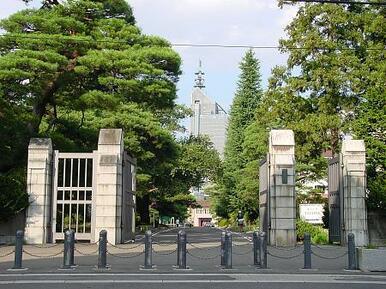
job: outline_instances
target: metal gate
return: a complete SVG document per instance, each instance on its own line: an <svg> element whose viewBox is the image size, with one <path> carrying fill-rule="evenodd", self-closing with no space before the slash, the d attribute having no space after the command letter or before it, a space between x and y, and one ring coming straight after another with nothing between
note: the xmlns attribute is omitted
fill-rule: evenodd
<svg viewBox="0 0 386 289"><path fill-rule="evenodd" d="M269 188L269 175L268 168L269 170L268 158L264 158L260 163L259 174L259 204L260 230L266 233L268 238L269 238L268 229L269 231L269 221L270 217L269 206L269 198L268 194Z"/></svg>
<svg viewBox="0 0 386 289"><path fill-rule="evenodd" d="M67 229L71 229L75 231L77 240L90 240L93 232L93 211L95 170L94 168L95 162L93 153L60 153L55 150L54 173L53 220L54 240L63 239L63 234Z"/></svg>
<svg viewBox="0 0 386 289"><path fill-rule="evenodd" d="M123 166L122 181L123 187L122 194L122 213L121 224L122 238L122 242L135 239L135 198L134 194L135 188L135 169L136 161L128 155L126 151L123 154Z"/></svg>
<svg viewBox="0 0 386 289"><path fill-rule="evenodd" d="M343 199L342 199L340 179L341 181L341 170L340 165L339 156L329 160L328 171L328 192L329 214L329 242L341 242L341 224L342 212L341 208Z"/></svg>

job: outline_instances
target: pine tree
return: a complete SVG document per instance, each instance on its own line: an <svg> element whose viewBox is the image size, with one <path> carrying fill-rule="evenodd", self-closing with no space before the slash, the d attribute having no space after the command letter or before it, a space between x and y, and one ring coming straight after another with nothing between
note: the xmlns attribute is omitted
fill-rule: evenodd
<svg viewBox="0 0 386 289"><path fill-rule="evenodd" d="M244 137L244 130L252 123L255 118L255 112L262 95L261 80L259 60L255 58L253 50L248 50L240 63L240 67L241 73L239 77L238 86L230 111L230 117L227 132L227 139L225 147L225 168L226 172L231 174L244 166L245 162L241 156Z"/></svg>
<svg viewBox="0 0 386 289"><path fill-rule="evenodd" d="M137 157L140 164L139 171L139 196L146 196L153 186L157 186L156 180L169 174L174 162L178 155L178 147L172 134L168 127L175 126L177 119L170 112L181 109L176 105L176 85L180 72L180 58L167 41L158 37L143 35L135 23L131 8L124 0L76 0L72 1L43 1L41 9L28 9L20 11L1 21L0 27L5 32L0 38L0 114L1 128L0 153L8 155L0 160L0 174L7 176L10 169L25 166L29 137L51 137L56 149L68 151L93 151L97 142L98 130L102 127L119 127L125 130L125 147ZM12 181L12 177L0 179L0 192L8 186L6 182ZM7 204L10 200L0 200L0 206Z"/></svg>
<svg viewBox="0 0 386 289"><path fill-rule="evenodd" d="M243 209L243 202L237 197L239 194L236 189L240 189L240 184L242 181L240 174L245 168L249 160L243 157L243 146L245 135L245 131L248 126L255 121L256 117L255 113L263 93L261 83L260 65L258 60L255 56L252 49L247 51L240 64L240 68L241 72L239 78L237 90L231 107L229 125L227 131L227 141L225 146L224 171L224 194L228 195L230 202L229 207L233 210Z"/></svg>

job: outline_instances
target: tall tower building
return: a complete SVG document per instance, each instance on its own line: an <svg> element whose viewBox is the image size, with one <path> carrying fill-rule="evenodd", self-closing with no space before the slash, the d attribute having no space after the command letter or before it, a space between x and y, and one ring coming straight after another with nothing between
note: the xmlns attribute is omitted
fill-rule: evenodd
<svg viewBox="0 0 386 289"><path fill-rule="evenodd" d="M205 74L202 70L200 61L198 73L196 73L195 85L191 97L191 108L193 111L193 115L191 119L190 129L190 133L195 136L202 135L207 135L213 143L215 148L223 159L224 149L226 138L226 132L228 121L228 116L225 110L216 102L204 93L205 84L205 80L204 78Z"/></svg>

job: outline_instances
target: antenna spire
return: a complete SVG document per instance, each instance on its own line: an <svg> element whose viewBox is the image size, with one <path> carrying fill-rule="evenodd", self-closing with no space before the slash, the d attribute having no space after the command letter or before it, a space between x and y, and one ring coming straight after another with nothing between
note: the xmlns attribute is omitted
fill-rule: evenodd
<svg viewBox="0 0 386 289"><path fill-rule="evenodd" d="M199 61L199 67L198 72L195 73L196 76L195 81L195 86L193 87L201 88L199 89L205 88L205 77L204 79L205 74L202 70L202 62L200 58Z"/></svg>

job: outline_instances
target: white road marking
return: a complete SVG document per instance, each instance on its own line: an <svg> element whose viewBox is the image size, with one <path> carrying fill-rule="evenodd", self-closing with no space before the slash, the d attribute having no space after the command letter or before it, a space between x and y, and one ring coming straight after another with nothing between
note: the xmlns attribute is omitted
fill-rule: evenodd
<svg viewBox="0 0 386 289"><path fill-rule="evenodd" d="M87 283L96 284L112 284L116 283L125 284L130 284L135 283L140 284L151 283L155 284L166 283L254 283L293 283L346 284L371 284L386 285L386 275L376 275L360 274L356 275L328 274L238 274L210 273L206 274L198 273L183 273L179 274L167 273L162 274L130 273L75 273L71 274L49 273L30 273L28 274L18 273L16 274L0 274L0 281L0 285L25 284L83 284ZM156 279L138 279L139 276L146 277L156 277ZM39 276L40 278L49 277L56 277L56 279L46 279L38 280ZM185 277L185 280L177 279L170 279L179 276ZM1 280L7 277L17 278L15 280ZM93 277L108 277L108 279L93 279ZM74 279L70 277L84 277L81 279ZM119 278L125 278L136 277L133 279L120 279ZM218 277L230 278L232 279L218 279ZM202 277L210 277L207 279L202 279Z"/></svg>
<svg viewBox="0 0 386 289"><path fill-rule="evenodd" d="M160 279L158 280L22 280L0 281L0 285L25 284L86 284L111 284L118 283L122 284L129 283L153 283L157 284L162 283L312 283L345 284L371 284L386 285L386 281L372 281L350 280L247 280L239 280L235 279L231 280L170 280Z"/></svg>
<svg viewBox="0 0 386 289"><path fill-rule="evenodd" d="M272 274L246 273L177 273L179 274L173 273L102 273L69 273L71 274L63 273L21 273L9 274L11 273L0 274L0 278L3 277L10 277L15 276L20 277L53 276L220 276L241 277L248 276L276 278L279 277L285 278L290 277L318 277L351 278L384 278L386 281L386 275L364 274L284 274L276 273Z"/></svg>

